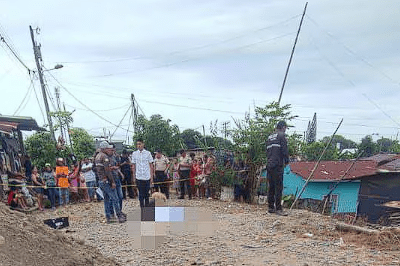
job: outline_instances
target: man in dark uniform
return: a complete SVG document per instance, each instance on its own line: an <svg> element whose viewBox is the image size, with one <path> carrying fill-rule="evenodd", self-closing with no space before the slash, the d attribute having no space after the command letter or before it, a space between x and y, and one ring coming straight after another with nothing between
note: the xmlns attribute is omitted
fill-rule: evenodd
<svg viewBox="0 0 400 266"><path fill-rule="evenodd" d="M276 126L276 130L268 137L267 144L267 175L269 187L268 194L268 203L269 207L268 212L286 216L288 213L283 212L281 204L283 185L283 174L284 166L288 164L289 160L287 141L285 136L285 132L287 127L286 123L283 121L279 121Z"/></svg>
<svg viewBox="0 0 400 266"><path fill-rule="evenodd" d="M120 169L124 177L123 186L124 184L123 191L123 198L126 199L127 197L127 191L130 198L135 198L134 187L133 189L134 181L132 177L131 166L131 165L128 151L124 149L122 153L120 164Z"/></svg>
<svg viewBox="0 0 400 266"><path fill-rule="evenodd" d="M104 197L104 201L105 213L108 224L114 221L113 213L115 213L110 211L114 209L119 221L121 223L126 222L126 217L121 211L121 207L119 201L118 195L116 189L116 184L113 176L111 172L111 166L110 157L113 153L113 146L108 144L106 141L100 142L99 148L102 150L95 156L95 162L97 174L99 175L99 186L103 193Z"/></svg>

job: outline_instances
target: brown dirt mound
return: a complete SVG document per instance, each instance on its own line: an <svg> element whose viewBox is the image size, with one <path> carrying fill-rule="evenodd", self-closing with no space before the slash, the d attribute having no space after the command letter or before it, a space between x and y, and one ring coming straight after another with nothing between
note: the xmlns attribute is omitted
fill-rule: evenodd
<svg viewBox="0 0 400 266"><path fill-rule="evenodd" d="M63 232L52 229L46 225L40 220L34 216L10 210L6 205L0 203L0 265L76 265L74 266L83 265L120 265L112 258L107 258L102 255L97 248L84 244L84 240L77 239L67 236Z"/></svg>

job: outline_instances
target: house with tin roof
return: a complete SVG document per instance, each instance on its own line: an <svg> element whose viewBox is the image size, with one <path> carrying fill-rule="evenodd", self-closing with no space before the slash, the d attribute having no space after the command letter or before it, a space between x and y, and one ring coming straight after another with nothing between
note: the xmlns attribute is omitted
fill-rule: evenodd
<svg viewBox="0 0 400 266"><path fill-rule="evenodd" d="M400 155L394 154L378 154L373 156L360 159L356 161L351 160L347 161L321 161L315 170L300 199L304 201L311 200L323 202L328 197L331 213L356 213L367 218L370 222L376 222L383 217L389 217L393 213L400 213ZM284 175L284 195L298 195L315 167L316 162L301 161L291 163L285 168Z"/></svg>
<svg viewBox="0 0 400 266"><path fill-rule="evenodd" d="M360 177L371 175L376 172L376 162L372 160L361 160L356 162L350 161L321 161L312 176L300 198L301 199L310 199L322 201L329 195L328 199L330 204L332 213L355 213L357 209L358 194L360 187ZM284 187L283 194L287 196L291 194L297 196L303 187L315 166L317 162L311 162L305 161L303 162L293 162L285 169L284 176ZM330 191L334 188L333 192Z"/></svg>

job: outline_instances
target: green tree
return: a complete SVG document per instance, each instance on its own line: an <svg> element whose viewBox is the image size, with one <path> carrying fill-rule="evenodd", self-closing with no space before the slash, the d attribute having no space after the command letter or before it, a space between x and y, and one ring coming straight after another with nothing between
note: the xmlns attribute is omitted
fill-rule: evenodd
<svg viewBox="0 0 400 266"><path fill-rule="evenodd" d="M256 107L254 117L250 117L248 113L242 121L235 121L236 127L231 133L234 143L234 147L236 152L246 158L250 168L249 176L252 196L254 198L256 193L257 183L257 175L266 162L266 148L265 146L267 137L273 132L278 121L283 120L289 122L297 116L292 116L290 110L291 106L289 105L280 106L277 102L273 102L263 107ZM294 144L293 151L297 150L296 149ZM293 137L294 140L299 138L298 137Z"/></svg>
<svg viewBox="0 0 400 266"><path fill-rule="evenodd" d="M393 148L392 150L393 145L395 145L394 141L388 138L384 138L382 137L376 141L377 151L378 152L392 152Z"/></svg>
<svg viewBox="0 0 400 266"><path fill-rule="evenodd" d="M64 111L56 111L54 112L49 112L50 116L55 118L54 129L55 130L57 130L61 128L66 128L72 124L73 123L72 112Z"/></svg>
<svg viewBox="0 0 400 266"><path fill-rule="evenodd" d="M37 132L27 138L25 142L25 147L27 152L31 157L32 163L39 168L43 168L47 162L53 166L55 166L55 163L58 152L56 149L56 143L52 140L49 132Z"/></svg>
<svg viewBox="0 0 400 266"><path fill-rule="evenodd" d="M366 135L361 141L361 142L358 147L359 151L363 151L363 156L368 157L369 157L377 153L378 152L378 148L376 143L374 143L374 142L371 135Z"/></svg>
<svg viewBox="0 0 400 266"><path fill-rule="evenodd" d="M340 135L335 135L332 140L332 144L336 146L339 146L339 150L341 151L344 149L358 148L357 147L357 143ZM330 136L325 136L322 140L322 142L327 143L329 142L330 138Z"/></svg>
<svg viewBox="0 0 400 266"><path fill-rule="evenodd" d="M87 133L87 131L82 128L72 128L70 131L70 136L74 153L78 160L81 160L86 157L90 157L94 155L95 149L95 144L93 136Z"/></svg>
<svg viewBox="0 0 400 266"><path fill-rule="evenodd" d="M319 141L303 145L302 148L302 153L305 158L309 161L317 161L321 155L327 144L328 143L326 143L322 141ZM339 151L334 144L331 143L322 158L322 160L337 160L339 157Z"/></svg>
<svg viewBox="0 0 400 266"><path fill-rule="evenodd" d="M391 147L390 148L390 152L395 153L400 153L400 144L398 140L394 140L392 143Z"/></svg>
<svg viewBox="0 0 400 266"><path fill-rule="evenodd" d="M144 140L147 150L151 151L155 151L156 149L160 149L168 156L174 156L178 150L182 148L186 148L181 138L179 129L177 125L170 125L171 120L167 119L166 121L160 114L156 114L151 116L148 121L143 115L139 115L137 122L135 135L133 136L134 140L141 138Z"/></svg>
<svg viewBox="0 0 400 266"><path fill-rule="evenodd" d="M288 148L289 154L292 158L293 157L301 155L301 150L303 143L303 136L300 134L296 134L296 132L294 132L294 133L288 136Z"/></svg>
<svg viewBox="0 0 400 266"><path fill-rule="evenodd" d="M187 129L181 132L180 136L182 139L187 148L188 149L192 149L199 148L198 141L203 139L203 137L200 132L196 131L192 129Z"/></svg>

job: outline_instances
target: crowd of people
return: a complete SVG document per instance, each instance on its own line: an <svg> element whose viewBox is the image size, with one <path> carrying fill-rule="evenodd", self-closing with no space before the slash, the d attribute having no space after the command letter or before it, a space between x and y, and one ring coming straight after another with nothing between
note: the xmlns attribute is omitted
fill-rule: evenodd
<svg viewBox="0 0 400 266"><path fill-rule="evenodd" d="M37 200L38 209L44 212L46 205L44 199L48 199L47 206L53 210L58 206L65 207L70 203L99 201L103 201L106 219L108 223L126 221L126 215L122 210L124 199L138 197L142 211L150 205L150 192L160 192L169 200L171 186L178 199L184 199L187 194L189 200L195 197L200 198L213 199L215 192L211 180L212 174L216 172L216 158L210 154L204 154L200 157L191 152L188 156L185 150L181 150L178 157L171 160L158 150L153 154L145 149L145 145L142 139L138 139L136 143L137 150L130 154L125 149L120 156L113 145L105 141L101 142L98 149L92 158L86 158L77 162L72 156L72 163L68 166L64 158L56 158L55 167L49 161L41 171L30 163L25 163L25 175L18 173L9 173L8 186L9 184L8 204L13 208L27 209L34 204L32 194ZM268 201L270 213L284 214L280 205L282 193L283 166L288 163L286 140L282 128L286 129L286 124L278 123L277 132L269 136L267 149L268 157L267 167L269 187ZM235 172L236 180L234 187L235 200L248 200L250 196L250 191L247 185L249 167L246 162L236 159L233 163L227 162L226 166Z"/></svg>
<svg viewBox="0 0 400 266"><path fill-rule="evenodd" d="M41 169L29 162L25 164L24 172L9 173L8 185L9 189L8 198L8 204L13 208L26 210L34 205L32 198L36 198L38 210L44 211L46 207L53 210L59 207L65 207L72 203L97 201L104 201L105 207L105 214L108 222L123 222L127 216L122 212L122 201L128 197L132 199L138 197L142 208L148 205L150 192L159 192L164 194L169 200L171 187L175 192L177 198L184 199L186 194L190 200L194 197L212 199L213 191L210 186L210 176L215 167L215 158L205 155L197 158L193 152L188 155L184 150L180 151L179 156L170 160L161 150L157 150L154 155L144 149L144 144L142 140L137 140L137 152L130 153L124 149L121 155L117 154L114 146L105 141L99 144L99 148L92 158L85 158L80 161L69 160L69 167L66 158L56 158L54 167L50 161Z"/></svg>

